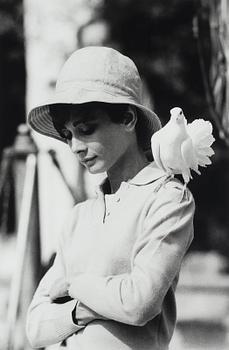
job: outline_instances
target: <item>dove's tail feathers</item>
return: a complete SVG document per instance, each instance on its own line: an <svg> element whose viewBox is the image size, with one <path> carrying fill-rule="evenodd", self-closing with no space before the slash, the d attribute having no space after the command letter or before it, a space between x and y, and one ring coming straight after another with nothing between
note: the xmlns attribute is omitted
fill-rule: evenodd
<svg viewBox="0 0 229 350"><path fill-rule="evenodd" d="M201 135L205 135L205 136L213 134L212 133L213 129L212 125L210 121L207 121L203 119L195 119L193 122L188 124L187 127L192 135L194 136L199 134Z"/></svg>
<svg viewBox="0 0 229 350"><path fill-rule="evenodd" d="M192 140L192 141L194 148L195 155L197 159L198 165L204 167L211 164L211 161L209 157L211 157L214 153L213 148L212 150L211 146L215 139L214 138L212 134L212 129L213 131L212 124L208 121L206 121L202 119L196 119L191 123L187 125L187 131Z"/></svg>
<svg viewBox="0 0 229 350"><path fill-rule="evenodd" d="M204 155L199 155L198 157L198 161L199 165L204 167L208 165L212 164L212 163L209 157Z"/></svg>
<svg viewBox="0 0 229 350"><path fill-rule="evenodd" d="M198 151L197 150L197 154L203 154L209 157L210 157L215 154L214 150L210 147L200 147Z"/></svg>
<svg viewBox="0 0 229 350"><path fill-rule="evenodd" d="M199 149L199 148L210 147L215 140L213 136L211 134L210 136L206 136L200 139L201 138L197 139L199 138L194 139L194 137L192 140L195 146Z"/></svg>
<svg viewBox="0 0 229 350"><path fill-rule="evenodd" d="M196 169L191 169L193 170L199 175L201 175L201 173L198 168Z"/></svg>

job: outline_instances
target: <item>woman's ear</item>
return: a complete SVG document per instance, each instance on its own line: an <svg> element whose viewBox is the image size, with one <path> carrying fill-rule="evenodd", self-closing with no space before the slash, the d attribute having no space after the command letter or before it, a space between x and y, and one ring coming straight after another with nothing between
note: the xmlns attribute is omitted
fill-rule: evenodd
<svg viewBox="0 0 229 350"><path fill-rule="evenodd" d="M136 125L137 119L137 114L136 107L134 106L128 106L128 108L126 112L123 120L123 124L125 125L127 130L130 131L134 130Z"/></svg>

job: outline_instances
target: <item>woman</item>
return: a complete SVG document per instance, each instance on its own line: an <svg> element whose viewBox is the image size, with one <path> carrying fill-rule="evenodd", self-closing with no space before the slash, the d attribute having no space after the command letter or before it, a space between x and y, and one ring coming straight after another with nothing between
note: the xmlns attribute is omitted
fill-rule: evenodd
<svg viewBox="0 0 229 350"><path fill-rule="evenodd" d="M141 85L141 81L136 67L132 61L115 50L103 47L87 47L77 51L68 59L60 73L53 99L45 104L32 110L29 115L29 124L39 132L67 143L78 160L93 174L107 172L107 178L100 187L96 198L88 200L75 206L70 214L60 241L55 261L40 283L29 308L27 320L27 335L33 347L41 347L64 341L65 345L70 349L105 350L120 350L167 349L174 330L176 319L176 310L174 294L182 260L193 238L193 225L194 201L189 191L180 201L183 185L176 179L165 182L166 174L157 168L154 162L150 162L147 153L150 148L150 140L153 133L160 128L160 122L155 113L143 106L139 100Z"/></svg>

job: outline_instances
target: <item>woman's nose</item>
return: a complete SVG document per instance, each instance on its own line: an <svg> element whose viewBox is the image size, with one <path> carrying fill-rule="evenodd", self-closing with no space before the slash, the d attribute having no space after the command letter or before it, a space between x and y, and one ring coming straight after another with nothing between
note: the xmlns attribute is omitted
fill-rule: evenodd
<svg viewBox="0 0 229 350"><path fill-rule="evenodd" d="M78 153L85 152L87 148L86 144L82 141L78 139L76 139L73 135L70 145L71 151L74 153Z"/></svg>

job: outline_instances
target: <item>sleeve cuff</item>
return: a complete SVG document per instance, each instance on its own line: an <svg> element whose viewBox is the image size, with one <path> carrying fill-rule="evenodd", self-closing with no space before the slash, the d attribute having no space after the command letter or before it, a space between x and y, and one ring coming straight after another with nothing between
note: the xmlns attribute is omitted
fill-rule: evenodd
<svg viewBox="0 0 229 350"><path fill-rule="evenodd" d="M78 332L79 330L83 328L83 326L81 326L74 322L73 316L74 312L73 311L76 307L77 303L75 299L71 301L64 304L66 309L65 309L63 314L63 318L59 323L59 324L57 323L56 327L58 328L58 324L63 331L67 331L65 332L69 334L65 334L67 335ZM65 324L66 326L66 330L65 329ZM56 330L58 331L58 329ZM61 332L61 329L60 330Z"/></svg>
<svg viewBox="0 0 229 350"><path fill-rule="evenodd" d="M71 315L72 313L72 320L75 325L81 327L81 328L84 326L79 326L78 320L76 316L78 306L79 302L80 301L77 301L73 309Z"/></svg>

